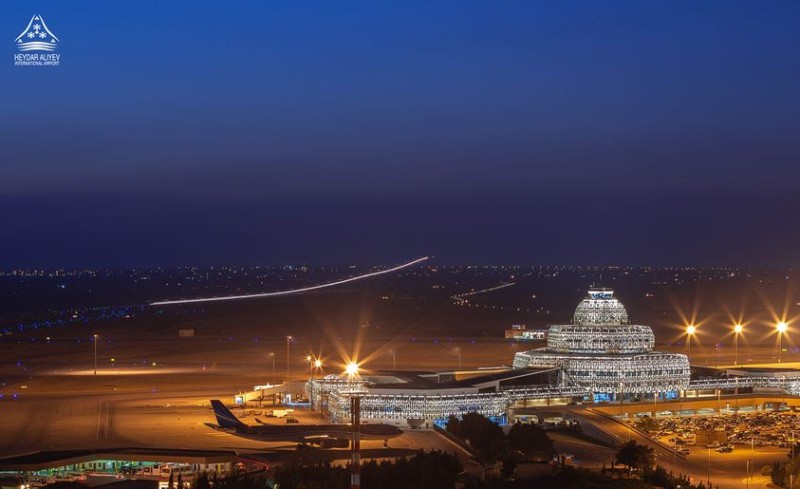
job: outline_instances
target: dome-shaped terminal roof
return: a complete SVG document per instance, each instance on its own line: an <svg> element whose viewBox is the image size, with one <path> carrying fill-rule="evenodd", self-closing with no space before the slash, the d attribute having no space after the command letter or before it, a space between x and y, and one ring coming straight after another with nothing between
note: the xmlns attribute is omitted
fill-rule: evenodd
<svg viewBox="0 0 800 489"><path fill-rule="evenodd" d="M627 312L625 308L621 302L613 297L613 290L602 288L593 288L588 291L588 297L583 300L576 308L573 318L573 324L578 325L624 325L629 323Z"/></svg>

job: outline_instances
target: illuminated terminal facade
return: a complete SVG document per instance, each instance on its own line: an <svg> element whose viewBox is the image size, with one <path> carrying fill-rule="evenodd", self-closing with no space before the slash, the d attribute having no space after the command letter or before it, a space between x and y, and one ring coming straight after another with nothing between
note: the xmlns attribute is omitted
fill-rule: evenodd
<svg viewBox="0 0 800 489"><path fill-rule="evenodd" d="M349 418L350 396L361 397L361 418L418 425L428 423L442 423L449 415L460 416L469 412L477 412L502 423L513 406L532 401L541 405L579 401L601 402L622 397L675 397L689 388L690 370L687 356L653 351L655 340L651 327L630 324L626 310L609 289L592 289L575 310L573 324L550 326L547 335L547 347L516 353L512 368L484 369L459 372L389 372L364 374L357 378L333 375L308 381L306 390L316 409L326 410L335 422L346 422Z"/></svg>
<svg viewBox="0 0 800 489"><path fill-rule="evenodd" d="M687 355L653 351L655 340L652 330L649 326L629 324L627 310L620 301L613 297L613 291L608 289L590 289L587 297L577 307L574 314L572 324L550 326L547 337L547 347L516 353L513 363L514 367L558 368L560 372L559 384L583 388L592 394L595 400L606 400L621 395L660 395L671 398L689 387L690 371Z"/></svg>

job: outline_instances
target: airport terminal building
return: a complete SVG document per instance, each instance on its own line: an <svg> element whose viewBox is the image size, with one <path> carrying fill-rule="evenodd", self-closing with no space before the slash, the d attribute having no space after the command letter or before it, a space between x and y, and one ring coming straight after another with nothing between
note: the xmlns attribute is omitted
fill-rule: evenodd
<svg viewBox="0 0 800 489"><path fill-rule="evenodd" d="M331 375L307 382L306 391L316 410L327 410L334 422L345 422L349 419L350 397L357 394L361 399L361 416L366 419L422 425L429 422L442 423L449 415L460 416L469 412L478 412L503 424L511 407L522 405L545 405L585 400L599 402L615 399L622 395L676 397L689 387L690 374L689 361L685 355L653 351L655 340L651 327L630 324L625 308L609 289L591 289L588 296L576 308L572 324L549 326L547 347L516 353L512 368L489 369L461 372L386 372L349 379L345 376Z"/></svg>
<svg viewBox="0 0 800 489"><path fill-rule="evenodd" d="M608 400L621 394L677 396L678 392L689 388L690 372L689 361L686 355L653 351L655 340L652 330L649 326L630 324L626 309L620 301L613 297L613 291L608 289L590 289L587 297L577 307L570 325L551 325L547 334L547 347L516 353L513 364L514 368L533 367L541 368L558 367L562 376L559 384L585 388L597 400Z"/></svg>

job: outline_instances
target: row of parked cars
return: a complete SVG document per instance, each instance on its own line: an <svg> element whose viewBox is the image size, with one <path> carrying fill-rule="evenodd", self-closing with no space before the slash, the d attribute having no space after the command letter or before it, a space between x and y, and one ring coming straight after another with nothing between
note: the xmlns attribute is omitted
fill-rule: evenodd
<svg viewBox="0 0 800 489"><path fill-rule="evenodd" d="M731 453L734 449L734 445L740 445L757 447L768 446L789 447L800 440L800 413L792 411L757 411L745 413L728 413L703 416L654 418L658 428L650 432L652 437L673 445L680 451L684 453L688 451L688 447L696 444L696 433L701 430L714 431L725 431L727 443L711 443L703 448L711 448L721 453Z"/></svg>

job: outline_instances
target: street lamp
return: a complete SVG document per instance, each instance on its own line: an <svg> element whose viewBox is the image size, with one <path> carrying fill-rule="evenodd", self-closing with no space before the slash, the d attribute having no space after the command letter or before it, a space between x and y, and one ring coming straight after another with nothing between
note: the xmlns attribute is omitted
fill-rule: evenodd
<svg viewBox="0 0 800 489"><path fill-rule="evenodd" d="M691 345L692 337L696 332L696 326L692 324L691 324L686 327L687 341L687 357L690 356L691 352Z"/></svg>
<svg viewBox="0 0 800 489"><path fill-rule="evenodd" d="M739 336L743 330L743 326L741 323L737 323L734 327L734 346L735 354L734 365L738 365L738 342Z"/></svg>
<svg viewBox="0 0 800 489"><path fill-rule="evenodd" d="M388 352L392 355L393 361L393 370L396 370L396 353L394 349L392 349Z"/></svg>
<svg viewBox="0 0 800 489"><path fill-rule="evenodd" d="M315 370L321 368L323 362L318 358L313 357L312 355L308 355L306 358L310 365L310 381L309 394L310 408L313 412L314 408L313 396L314 382L313 384Z"/></svg>
<svg viewBox="0 0 800 489"><path fill-rule="evenodd" d="M96 377L97 373L97 346L98 334L93 334L94 352L94 374Z"/></svg>
<svg viewBox="0 0 800 489"><path fill-rule="evenodd" d="M458 370L460 371L462 368L462 363L461 348L459 347L457 347L455 348L458 356Z"/></svg>
<svg viewBox="0 0 800 489"><path fill-rule="evenodd" d="M351 434L352 432L351 453L351 488L356 489L361 487L360 478L360 461L361 457L360 438L360 396L357 390L354 389L350 396ZM359 366L355 361L351 361L346 364L345 371L348 377L348 381L351 382L358 376Z"/></svg>
<svg viewBox="0 0 800 489"><path fill-rule="evenodd" d="M788 325L785 321L781 321L776 324L776 329L778 333L779 341L779 348L778 363L780 363L782 358L782 340L783 334L788 330Z"/></svg>
<svg viewBox="0 0 800 489"><path fill-rule="evenodd" d="M288 384L290 369L290 343L292 339L292 336L287 335L286 338L286 381Z"/></svg>
<svg viewBox="0 0 800 489"><path fill-rule="evenodd" d="M273 352L269 353L270 358L271 356L272 362L272 385L274 386L276 383L276 377L275 358L275 354L276 353Z"/></svg>
<svg viewBox="0 0 800 489"><path fill-rule="evenodd" d="M359 370L359 365L355 362L350 361L352 362L347 363L347 364L345 368L345 372L350 380L358 376Z"/></svg>

